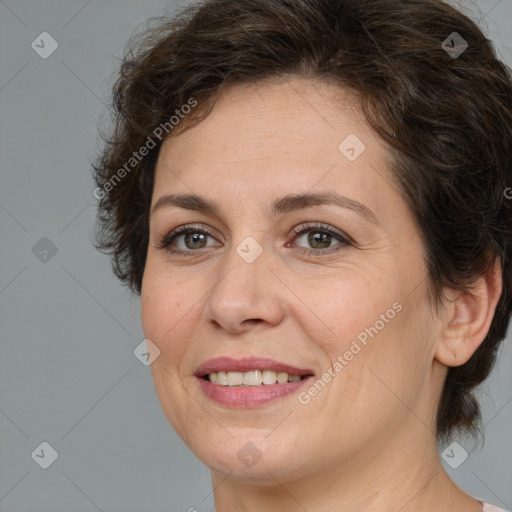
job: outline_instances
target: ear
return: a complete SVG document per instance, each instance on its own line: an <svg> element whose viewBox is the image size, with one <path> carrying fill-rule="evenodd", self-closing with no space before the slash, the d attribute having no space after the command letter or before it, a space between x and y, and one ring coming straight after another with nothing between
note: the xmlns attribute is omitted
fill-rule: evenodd
<svg viewBox="0 0 512 512"><path fill-rule="evenodd" d="M488 333L502 290L501 264L497 258L494 264L485 275L481 276L471 288L471 294L452 289L446 292L447 301L442 314L442 323L439 340L435 352L435 358L444 365L452 367L459 366L467 362L483 341Z"/></svg>

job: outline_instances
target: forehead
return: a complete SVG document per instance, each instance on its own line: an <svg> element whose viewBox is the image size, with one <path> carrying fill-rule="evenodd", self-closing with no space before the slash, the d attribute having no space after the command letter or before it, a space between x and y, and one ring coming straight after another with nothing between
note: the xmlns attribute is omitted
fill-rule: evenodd
<svg viewBox="0 0 512 512"><path fill-rule="evenodd" d="M211 155L214 149L216 156L235 157L243 150L245 159L260 158L271 155L275 152L283 156L283 149L287 149L286 156L305 155L316 156L311 151L317 146L322 152L331 150L336 155L338 150L336 142L343 133L358 132L361 137L368 139L374 136L367 124L358 101L353 93L318 80L290 77L285 79L255 83L233 85L225 88L218 96L213 110L201 123L181 134L169 137L163 145L172 145L174 140L201 139L201 145L195 148L194 156ZM306 147L296 144L300 142L307 143Z"/></svg>
<svg viewBox="0 0 512 512"><path fill-rule="evenodd" d="M245 201L249 193L256 201L275 196L278 189L303 192L313 189L336 190L350 193L355 200L379 201L367 193L376 187L382 190L389 167L387 147L370 128L355 96L351 93L336 86L310 79L290 78L282 81L231 86L221 92L211 113L201 122L192 128L167 138L162 146L157 165L154 190L220 196L228 200L230 194L244 193Z"/></svg>

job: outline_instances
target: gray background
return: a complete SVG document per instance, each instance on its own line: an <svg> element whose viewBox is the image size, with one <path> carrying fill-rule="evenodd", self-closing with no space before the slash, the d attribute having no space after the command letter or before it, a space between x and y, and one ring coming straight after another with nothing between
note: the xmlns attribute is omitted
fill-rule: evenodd
<svg viewBox="0 0 512 512"><path fill-rule="evenodd" d="M149 369L132 354L143 339L139 316L139 302L112 275L108 258L92 248L95 209L90 164L98 148L97 126L118 61L129 36L148 17L172 13L178 3L161 0L52 0L0 0L0 141L1 173L0 200L0 335L0 512L116 511L179 512L193 507L200 512L213 510L209 471L192 456L166 421L154 392ZM512 349L509 337L502 350L496 370L481 389L486 435L485 447L463 445L470 457L456 470L447 467L454 480L470 494L512 510ZM504 61L512 65L512 0L486 0L472 6L472 16L496 44ZM31 43L46 30L60 45L51 56L44 60L31 47ZM58 457L48 469L42 469L30 454L45 440L58 452Z"/></svg>

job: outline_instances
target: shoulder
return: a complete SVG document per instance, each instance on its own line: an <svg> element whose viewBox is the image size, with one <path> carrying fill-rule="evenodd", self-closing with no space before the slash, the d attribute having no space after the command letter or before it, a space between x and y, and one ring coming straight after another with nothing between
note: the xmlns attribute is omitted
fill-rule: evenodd
<svg viewBox="0 0 512 512"><path fill-rule="evenodd" d="M508 512L508 511L485 502L483 504L483 512Z"/></svg>

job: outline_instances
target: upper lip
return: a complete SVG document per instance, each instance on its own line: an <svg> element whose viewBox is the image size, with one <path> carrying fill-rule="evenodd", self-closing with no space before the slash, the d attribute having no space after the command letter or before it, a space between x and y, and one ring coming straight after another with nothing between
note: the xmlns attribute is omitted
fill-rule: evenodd
<svg viewBox="0 0 512 512"><path fill-rule="evenodd" d="M239 359L235 359L228 357L220 357L208 360L198 366L195 376L202 377L213 372L225 371L226 372L245 372L253 370L261 370L259 371L269 370L277 372L285 372L291 375L314 375L310 369L296 367L269 358L249 357Z"/></svg>

